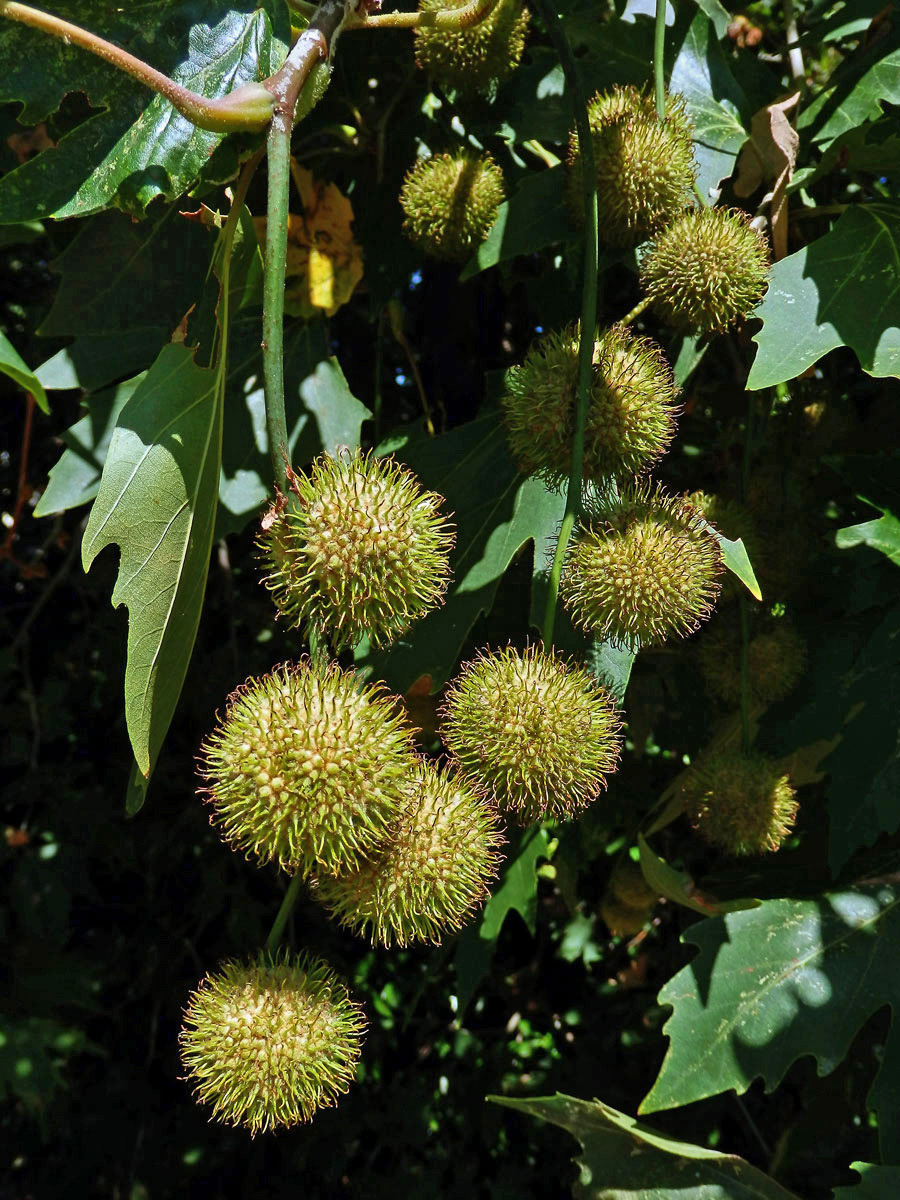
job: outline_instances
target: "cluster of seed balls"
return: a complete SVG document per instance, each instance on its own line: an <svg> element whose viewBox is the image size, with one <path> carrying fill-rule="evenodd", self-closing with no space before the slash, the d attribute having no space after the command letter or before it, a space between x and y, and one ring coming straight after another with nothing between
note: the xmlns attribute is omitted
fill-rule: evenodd
<svg viewBox="0 0 900 1200"><path fill-rule="evenodd" d="M226 712L201 749L203 793L211 806L213 822L232 845L260 864L271 862L309 881L312 895L345 927L385 946L438 941L445 932L456 930L487 895L499 861L501 809L521 821L572 817L595 798L618 761L620 719L612 700L585 669L535 647L481 655L464 669L446 699L441 728L450 762L437 764L416 754L413 730L396 698L330 661L303 659L249 680L229 698ZM387 644L442 600L454 535L437 495L423 490L408 470L391 461L350 451L317 459L306 474L289 473L289 495L279 495L263 519L260 545L267 586L283 618L318 642ZM360 1010L324 962L309 957L261 957L246 964L229 963L201 983L186 1010L182 1041L183 1060L200 1099L210 1103L216 1117L256 1131L306 1120L317 1107L333 1103L353 1075L363 1024Z"/></svg>
<svg viewBox="0 0 900 1200"><path fill-rule="evenodd" d="M202 749L203 789L222 834L244 854L310 880L313 894L343 925L384 945L441 940L485 898L499 859L499 809L523 822L573 817L599 795L620 756L620 717L609 694L586 669L546 649L530 646L480 654L465 666L449 690L440 716L447 765L416 755L412 729L393 696L320 658L286 665L240 687ZM560 593L575 622L595 637L636 648L692 632L710 613L720 590L721 550L700 504L664 493L639 478L669 446L677 413L677 390L663 355L651 341L614 326L595 341L583 474L604 496L580 527L568 553ZM349 452L316 460L308 474L294 475L263 520L261 544L271 596L287 621L336 650L357 644L388 645L443 599L454 532L440 512L441 498L421 489L411 473L391 462ZM283 954L225 965L201 982L186 1009L181 1049L188 1076L217 1118L258 1131L296 1124L337 1099L353 1077L364 1025L361 1009L327 965L314 957ZM681 101L670 97L661 122L643 92L618 89L593 100L590 115L605 235L613 244L628 245L655 236L642 260L642 281L660 316L686 331L714 332L746 314L763 294L767 262L763 242L741 214L688 207L694 176L690 131ZM558 485L568 475L581 331L574 326L539 341L510 377L503 404L513 451L523 469ZM736 854L776 848L794 820L793 789L763 755L710 755L685 788L685 808L709 839ZM502 174L489 155L433 155L410 172L401 195L408 232L429 254L463 262L487 235L504 195ZM489 93L520 59L528 17L516 0L502 0L485 23L449 37L424 27L417 31L417 59L443 88ZM609 927L625 932L652 900L645 884L622 869L607 901ZM570 138L569 193L580 194L578 138Z"/></svg>

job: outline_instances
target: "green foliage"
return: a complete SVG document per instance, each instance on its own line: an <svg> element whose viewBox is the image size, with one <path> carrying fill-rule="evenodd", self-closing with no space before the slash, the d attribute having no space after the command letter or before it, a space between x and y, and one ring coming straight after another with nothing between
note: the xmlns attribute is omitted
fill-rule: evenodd
<svg viewBox="0 0 900 1200"><path fill-rule="evenodd" d="M848 345L855 351L864 370L875 376L900 376L900 302L896 287L896 258L900 250L900 207L895 203L874 203L844 212L831 231L772 267L768 292L758 312L764 326L755 338L759 347L747 384L756 390L794 378L834 347ZM791 313L790 322L783 319L786 306Z"/></svg>
<svg viewBox="0 0 900 1200"><path fill-rule="evenodd" d="M36 376L28 368L4 334L0 334L0 372L10 378L22 388L31 394L42 411L49 414L49 403L43 386Z"/></svg>
<svg viewBox="0 0 900 1200"><path fill-rule="evenodd" d="M267 1196L302 1184L312 1200L340 1195L563 1200L573 1187L563 1126L580 1141L578 1197L890 1197L897 1193L900 1055L896 1030L900 824L900 451L898 20L876 0L793 6L799 37L788 31L784 5L667 4L662 61L654 63L654 4L538 0L499 71L439 76L414 66L426 38L407 29L346 31L303 86L292 142L288 268L293 315L260 328L282 283L257 231L285 220L276 134L202 132L112 63L0 14L0 378L9 396L3 420L0 657L4 990L0 1050L4 1194L47 1197ZM670 114L687 112L676 207L706 213L738 208L776 257L763 303L723 334L675 335L647 296L649 242L599 256L595 342L607 346L615 328L658 346L666 400L649 450L616 455L608 420L588 428L587 453L567 496L577 424L578 358L518 389L524 432L514 456L500 399L542 339L595 321L579 298L585 273L584 196L565 160L577 110L597 94L618 97L617 152L629 157L629 121L657 146L656 83ZM382 644L289 627L264 588L258 526L290 469L355 451L393 459L436 495L457 533L444 602ZM556 656L612 694L622 722L619 768L574 817L556 784L499 843L491 801L467 795L466 820L449 830L446 697L466 663L539 652ZM210 98L271 78L306 19L282 0L166 0L145 6L56 0L50 7ZM288 1090L316 1018L245 993L199 1048L213 1106L261 1133L211 1124L180 1075L178 1040L185 1005L229 964L270 963L263 948L293 964L308 953L350 982L370 1021L365 1046L336 1059L334 1029L316 1043L341 1099L304 1129L272 1139L262 1127L312 1116L316 1078ZM595 633L578 630L556 596L566 535L628 496L636 468L642 493L706 497L689 522L706 555L699 588L685 561L647 565L642 533L631 564L609 553ZM504 183L454 262L431 260L403 234L402 184L417 159L489 155ZM197 757L241 680L274 680L276 762L251 762L263 721L256 689L229 748L241 804L272 835L261 865L223 845L196 790ZM796 791L797 821L777 853L736 855L703 838L691 779L724 762L716 791L729 797L742 761L764 761ZM555 747L567 733L560 779L603 750L576 697L533 711L507 675L467 721L474 757L508 773L506 732L531 717ZM318 861L277 852L332 801L318 850L365 841L373 781L388 775L397 792L354 877L326 853L332 880L299 877ZM714 626L653 647L605 619L618 613L634 633L636 573L656 630L698 589L682 627L695 625L724 581ZM299 713L282 708L286 663L342 678ZM339 738L375 686L384 719L349 751ZM771 690L754 683L761 644L790 680ZM632 360L609 387L612 410L636 382ZM741 154L751 137L762 175L750 195ZM366 609L407 602L392 584L364 597ZM340 520L318 548L331 560L350 534ZM409 779L442 784L414 814ZM300 753L309 787L286 779ZM674 212L671 260L684 264ZM272 365L284 370L283 415Z"/></svg>
<svg viewBox="0 0 900 1200"><path fill-rule="evenodd" d="M234 140L217 152L224 135L197 129L161 97L152 98L146 88L105 62L30 28L14 25L4 29L3 66L0 100L22 102L24 122L37 123L54 113L68 93L86 91L96 114L63 136L58 147L32 158L0 179L0 222L90 215L114 204L139 216L155 198L176 199L200 176L211 183L231 179L239 163ZM214 0L213 4L170 0L152 4L142 15L136 40L133 17L117 3L65 0L52 6L56 14L130 47L131 51L200 95L217 97L273 71L283 58L288 38L287 9L273 0Z"/></svg>
<svg viewBox="0 0 900 1200"><path fill-rule="evenodd" d="M684 1200L707 1200L708 1196L723 1200L788 1200L793 1195L738 1157L666 1137L600 1101L586 1102L558 1093L554 1096L522 1100L496 1096L487 1097L496 1103L564 1128L580 1142L583 1153L577 1160L581 1175L571 1191L576 1200L647 1200L675 1194Z"/></svg>
<svg viewBox="0 0 900 1200"><path fill-rule="evenodd" d="M149 778L177 703L200 617L213 534L221 459L222 417L221 372L198 367L187 347L172 345L165 348L123 408L113 434L98 493L85 534L83 560L86 571L103 548L116 543L121 551L118 582L111 598L114 606L125 604L129 610L129 649L125 685L126 718L138 768Z"/></svg>
<svg viewBox="0 0 900 1200"><path fill-rule="evenodd" d="M640 1107L645 1114L680 1105L732 1088L742 1094L759 1075L770 1089L776 1086L796 1057L813 1054L822 1074L843 1058L860 1025L896 996L891 947L898 935L900 897L889 883L864 885L809 901L777 900L693 926L685 939L700 948L700 955L665 986L658 997L675 1011L665 1027L671 1045L657 1080ZM893 1135L900 1121L896 1080L900 1041L894 1030L885 1043L883 1061L870 1095L871 1108L878 1113L882 1154L894 1162L899 1151Z"/></svg>

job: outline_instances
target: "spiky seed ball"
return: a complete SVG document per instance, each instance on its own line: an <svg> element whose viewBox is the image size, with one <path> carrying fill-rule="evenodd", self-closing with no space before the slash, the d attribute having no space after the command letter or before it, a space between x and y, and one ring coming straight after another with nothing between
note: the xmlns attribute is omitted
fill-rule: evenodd
<svg viewBox="0 0 900 1200"><path fill-rule="evenodd" d="M334 457L324 454L313 462L309 475L289 473L290 495L280 496L263 519L259 545L269 574L263 579L278 609L294 625L328 636L336 650L355 644L366 634L374 646L389 643L406 630L414 620L441 603L449 575L449 555L454 539L452 527L439 511L443 497L422 489L410 471L389 460L350 451Z"/></svg>
<svg viewBox="0 0 900 1200"><path fill-rule="evenodd" d="M583 479L600 482L609 477L635 476L664 454L675 430L677 388L668 364L655 342L613 325L594 343L592 376L585 427ZM576 324L536 340L522 364L508 371L502 406L513 454L524 474L540 474L552 487L569 478L577 396L580 331Z"/></svg>
<svg viewBox="0 0 900 1200"><path fill-rule="evenodd" d="M252 1134L309 1121L318 1108L333 1106L354 1078L365 1022L360 1005L350 999L346 988L322 959L288 954L247 963L227 962L202 980L186 1006L180 1038L182 1060L199 1102L212 1105L214 1119L246 1127Z"/></svg>
<svg viewBox="0 0 900 1200"><path fill-rule="evenodd" d="M751 855L777 850L793 828L798 806L788 775L782 772L771 758L758 753L744 755L738 750L723 750L713 754L692 770L684 787L685 809L693 824L706 840L734 855Z"/></svg>
<svg viewBox="0 0 900 1200"><path fill-rule="evenodd" d="M417 27L414 34L417 65L426 71L443 89L455 89L467 96L476 94L493 95L498 85L512 73L520 62L530 21L529 9L522 7L521 0L500 0L486 18L466 29L450 30L426 26ZM419 12L435 12L463 8L468 0L420 0Z"/></svg>
<svg viewBox="0 0 900 1200"><path fill-rule="evenodd" d="M763 630L749 640L748 656L750 696L755 703L766 705L782 700L796 687L806 670L806 644L789 620L781 619L771 627ZM710 695L726 706L739 707L741 698L741 640L739 627L733 623L716 625L704 634L698 650L698 665Z"/></svg>
<svg viewBox="0 0 900 1200"><path fill-rule="evenodd" d="M579 529L570 545L561 581L560 596L576 624L599 637L634 649L663 642L668 636L684 636L694 631L711 613L719 593L722 558L717 539L700 520L697 511L681 496L668 496L658 487L653 490L645 483L624 488L618 500L608 505Z"/></svg>
<svg viewBox="0 0 900 1200"><path fill-rule="evenodd" d="M616 866L610 878L607 889L608 895L620 903L634 909L646 910L654 905L659 898L659 894L647 882L640 866L629 859L622 859Z"/></svg>
<svg viewBox="0 0 900 1200"><path fill-rule="evenodd" d="M612 245L632 246L661 229L686 208L690 202L696 174L690 123L681 96L667 97L665 120L659 121L652 99L631 88L596 94L588 109L596 171L600 239ZM566 194L571 213L577 224L583 220L583 190L582 159L577 131L570 132Z"/></svg>
<svg viewBox="0 0 900 1200"><path fill-rule="evenodd" d="M653 310L667 323L686 334L720 332L749 315L762 298L767 288L769 260L765 239L750 223L746 215L738 210L706 207L683 215L658 235L641 260L640 275L643 288L653 299Z"/></svg>
<svg viewBox="0 0 900 1200"><path fill-rule="evenodd" d="M443 933L459 929L472 909L488 896L488 884L496 875L499 858L497 848L502 842L495 808L475 795L465 782L444 768L420 760L407 785L407 803L386 844L354 872L318 879L316 891L319 899L343 925L361 933L368 927L373 944L404 946L415 941L439 943Z"/></svg>
<svg viewBox="0 0 900 1200"><path fill-rule="evenodd" d="M228 842L264 863L273 860L290 872L334 873L351 868L383 841L403 808L405 779L414 764L410 730L398 714L392 697L377 686L361 686L358 677L333 665L318 668L302 661L249 681L230 696L225 716L201 748L203 790L214 811L213 819Z"/></svg>
<svg viewBox="0 0 900 1200"><path fill-rule="evenodd" d="M465 151L454 154L438 154L418 161L406 176L400 195L400 203L405 215L403 231L425 253L437 259L454 263L464 263L485 239L505 198L505 189L502 171L489 154L476 155Z"/></svg>
<svg viewBox="0 0 900 1200"><path fill-rule="evenodd" d="M524 652L511 648L479 656L464 667L449 689L442 711L441 734L450 755L476 791L491 798L525 824L547 818L569 820L591 803L606 785L606 775L616 769L620 748L620 720L612 698L583 667L568 663L553 653L531 645Z"/></svg>
<svg viewBox="0 0 900 1200"><path fill-rule="evenodd" d="M641 932L651 916L653 906L632 907L608 895L603 898L599 910L601 918L607 926L611 935L619 937L631 937Z"/></svg>

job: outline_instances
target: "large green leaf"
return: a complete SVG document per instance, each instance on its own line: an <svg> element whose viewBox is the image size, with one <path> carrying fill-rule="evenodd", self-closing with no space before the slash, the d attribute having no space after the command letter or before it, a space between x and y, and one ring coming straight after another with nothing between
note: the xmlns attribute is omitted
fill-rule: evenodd
<svg viewBox="0 0 900 1200"><path fill-rule="evenodd" d="M694 128L694 145L698 168L698 186L704 198L710 199L722 180L731 176L739 151L749 136L744 122L749 119L747 99L729 68L718 41L713 23L703 12L696 12L684 34L672 71L669 84L670 91L683 94ZM679 18L676 39L680 37L683 21L690 18L692 10L685 6L683 19Z"/></svg>
<svg viewBox="0 0 900 1200"><path fill-rule="evenodd" d="M566 1129L582 1145L582 1154L576 1159L581 1175L571 1191L576 1200L685 1200L789 1200L794 1195L739 1157L681 1141L657 1132L600 1101L585 1101L558 1093L552 1096L523 1099L488 1095L488 1100Z"/></svg>
<svg viewBox="0 0 900 1200"><path fill-rule="evenodd" d="M0 373L9 377L23 389L31 394L40 409L49 414L49 405L44 388L37 376L27 366L4 334L0 331Z"/></svg>
<svg viewBox="0 0 900 1200"><path fill-rule="evenodd" d="M763 1078L769 1090L777 1086L793 1062L803 1055L814 1055L821 1075L830 1072L843 1059L860 1027L884 1005L894 1006L894 1022L885 1044L882 1063L869 1095L869 1106L877 1112L881 1148L887 1162L900 1160L900 1038L896 1010L898 1001L896 964L900 950L900 890L889 883L875 883L811 900L773 900L756 908L693 924L683 938L700 948L699 956L663 987L658 1002L674 1007L665 1029L671 1043L656 1082L639 1110L646 1113L679 1106L731 1089L743 1094L757 1076Z"/></svg>
<svg viewBox="0 0 900 1200"><path fill-rule="evenodd" d="M482 911L480 919L467 927L458 938L455 958L459 1012L464 1012L489 968L499 934L510 911L518 912L533 935L536 927L538 878L536 873L538 861L549 857L547 832L541 827L534 827L523 834L513 834L511 847L499 881Z"/></svg>
<svg viewBox="0 0 900 1200"><path fill-rule="evenodd" d="M836 1188L833 1193L835 1200L895 1200L900 1193L900 1167L871 1164L860 1162L852 1162L850 1168L861 1176L861 1181L857 1186Z"/></svg>
<svg viewBox="0 0 900 1200"><path fill-rule="evenodd" d="M882 202L849 208L829 233L773 266L768 292L757 312L764 324L755 338L759 348L746 385L753 391L795 378L830 350L846 344L855 351L863 369L871 375L900 377L900 287L897 280L897 264L900 259L900 204Z"/></svg>
<svg viewBox="0 0 900 1200"><path fill-rule="evenodd" d="M422 433L406 444L397 456L415 472L423 485L445 496L445 510L452 511L458 537L451 561L453 580L443 606L415 624L408 634L388 651L368 655L363 661L398 692L405 692L424 673L431 676L435 688L449 678L467 635L479 615L490 610L501 577L517 551L533 540L536 554L542 556L562 517L565 498L536 479L520 476L507 448L505 430L495 409L488 411L473 421L449 433L431 439Z"/></svg>
<svg viewBox="0 0 900 1200"><path fill-rule="evenodd" d="M48 217L84 216L113 204L139 214L158 195L171 199L181 194L199 176L222 182L236 174L240 141L231 137L221 148L222 134L197 129L167 102L96 56L25 26L3 21L0 42L0 101L21 101L23 123L35 123L53 114L68 92L85 92L95 113L61 138L57 146L30 159L0 180L0 224ZM222 96L243 83L270 75L283 61L288 37L287 7L276 0L161 0L141 7L138 21L133 7L106 0L56 0L54 12L117 43L196 92L212 97Z"/></svg>
<svg viewBox="0 0 900 1200"><path fill-rule="evenodd" d="M558 167L525 177L510 200L500 205L497 217L485 241L480 245L476 254L461 273L460 280L464 281L498 263L507 261L518 255L530 254L554 244L575 241L579 236L569 220L563 200L563 167Z"/></svg>
<svg viewBox="0 0 900 1200"><path fill-rule="evenodd" d="M883 103L900 104L900 29L894 15L881 22L876 36L864 39L860 47L837 68L809 105L801 111L797 124L800 130L807 131L814 142L825 143L869 121L875 121L883 115Z"/></svg>
<svg viewBox="0 0 900 1200"><path fill-rule="evenodd" d="M87 222L52 266L62 276L50 311L40 326L41 335L53 337L72 336L133 335L138 331L152 332L163 343L199 297L207 274L212 243L209 230L196 222L183 219L171 207L138 224L120 213L104 213Z"/></svg>
<svg viewBox="0 0 900 1200"><path fill-rule="evenodd" d="M126 720L136 762L145 778L150 775L177 703L199 622L212 542L220 469L222 430L222 391L218 371L200 368L184 345L167 345L122 411L112 439L99 490L84 537L83 560L86 571L105 545L119 544L121 552L118 577L111 601L115 607L124 603L129 609L128 656L125 679Z"/></svg>

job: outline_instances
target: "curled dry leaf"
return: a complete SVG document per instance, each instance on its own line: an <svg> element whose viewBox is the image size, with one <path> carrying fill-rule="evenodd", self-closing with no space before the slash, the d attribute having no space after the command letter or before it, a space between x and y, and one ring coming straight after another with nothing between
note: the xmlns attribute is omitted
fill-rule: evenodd
<svg viewBox="0 0 900 1200"><path fill-rule="evenodd" d="M352 235L353 210L350 202L333 183L315 181L311 172L291 161L292 177L299 193L303 212L289 214L285 301L285 311L290 315L308 319L321 314L331 316L348 301L363 274L362 250ZM262 246L265 241L266 218L256 218L254 223Z"/></svg>
<svg viewBox="0 0 900 1200"><path fill-rule="evenodd" d="M748 197L764 182L771 184L770 215L773 255L776 262L787 254L787 215L786 190L793 174L799 143L799 136L791 124L787 114L798 102L800 93L796 91L759 110L751 120L751 136L740 153L734 188L735 196Z"/></svg>

